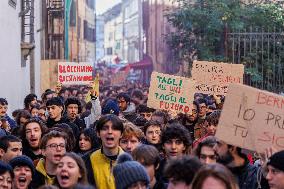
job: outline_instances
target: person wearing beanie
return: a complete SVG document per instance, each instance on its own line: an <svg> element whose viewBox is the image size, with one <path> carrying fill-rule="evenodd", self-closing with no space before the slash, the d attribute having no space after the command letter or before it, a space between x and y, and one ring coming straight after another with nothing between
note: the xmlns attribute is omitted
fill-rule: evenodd
<svg viewBox="0 0 284 189"><path fill-rule="evenodd" d="M5 182L0 182L0 188L7 189L11 189L12 187L12 181L14 176L12 168L9 164L7 164L2 161L0 161L0 178Z"/></svg>
<svg viewBox="0 0 284 189"><path fill-rule="evenodd" d="M9 163L12 166L14 174L13 187L15 189L26 189L30 188L30 184L32 180L33 175L35 172L35 168L32 161L28 156L22 155L23 156L19 156L12 159Z"/></svg>
<svg viewBox="0 0 284 189"><path fill-rule="evenodd" d="M149 188L149 184L150 180L146 170L143 165L142 165L138 162L133 160L130 154L124 153L118 157L117 164L114 168L113 172L115 179L116 189L129 189L140 186L140 188Z"/></svg>
<svg viewBox="0 0 284 189"><path fill-rule="evenodd" d="M269 184L270 188L271 189L284 189L284 150L283 150L272 155L269 159L267 163L267 166L268 172L266 176L266 178Z"/></svg>
<svg viewBox="0 0 284 189"><path fill-rule="evenodd" d="M119 116L119 108L118 104L114 101L115 100L109 99L105 104L102 109L102 113L103 115L108 114L113 114Z"/></svg>

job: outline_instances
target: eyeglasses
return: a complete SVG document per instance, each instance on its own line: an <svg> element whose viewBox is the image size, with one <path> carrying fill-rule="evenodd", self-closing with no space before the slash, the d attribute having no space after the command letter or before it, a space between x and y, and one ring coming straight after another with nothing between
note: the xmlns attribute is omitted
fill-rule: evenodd
<svg viewBox="0 0 284 189"><path fill-rule="evenodd" d="M57 149L59 146L61 149L66 147L67 146L63 143L59 144L52 143L54 144L47 145L46 147L48 147L52 149Z"/></svg>

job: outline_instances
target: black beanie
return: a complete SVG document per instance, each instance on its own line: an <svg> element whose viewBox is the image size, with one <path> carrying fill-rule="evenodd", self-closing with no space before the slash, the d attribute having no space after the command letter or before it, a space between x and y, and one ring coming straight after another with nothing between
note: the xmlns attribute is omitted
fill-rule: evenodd
<svg viewBox="0 0 284 189"><path fill-rule="evenodd" d="M18 156L16 157L11 160L10 160L9 164L11 165L13 169L17 166L28 166L31 170L33 175L35 172L35 168L33 162L28 156L22 155L20 156Z"/></svg>
<svg viewBox="0 0 284 189"><path fill-rule="evenodd" d="M124 153L118 157L117 164L114 168L113 172L115 179L116 189L125 189L131 185L139 181L145 181L148 188L150 181L150 180L146 170L139 162L133 160L131 156L127 153Z"/></svg>
<svg viewBox="0 0 284 189"><path fill-rule="evenodd" d="M271 166L284 172L284 150L282 151L280 151L272 155L269 159L267 163L267 165L271 165Z"/></svg>

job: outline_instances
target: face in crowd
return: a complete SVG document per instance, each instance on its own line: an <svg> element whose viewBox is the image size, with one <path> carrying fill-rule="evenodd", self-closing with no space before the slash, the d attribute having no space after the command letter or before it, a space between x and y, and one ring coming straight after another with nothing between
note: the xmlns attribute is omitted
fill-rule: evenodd
<svg viewBox="0 0 284 189"><path fill-rule="evenodd" d="M170 159L179 157L183 155L186 149L186 148L182 140L178 139L170 139L166 141L165 142L163 146L166 156Z"/></svg>
<svg viewBox="0 0 284 189"><path fill-rule="evenodd" d="M8 109L8 105L4 104L6 105L0 104L0 117L2 117L6 116L7 111Z"/></svg>
<svg viewBox="0 0 284 189"><path fill-rule="evenodd" d="M232 162L233 161L233 157L231 153L229 151L229 147L225 142L221 141L217 141L217 143L214 147L214 151L215 150L217 154L218 162L223 164L226 165Z"/></svg>
<svg viewBox="0 0 284 189"><path fill-rule="evenodd" d="M207 105L204 103L200 103L199 106L199 112L198 116L200 117L204 117L206 115L207 111Z"/></svg>
<svg viewBox="0 0 284 189"><path fill-rule="evenodd" d="M81 151L85 152L91 150L92 147L91 140L90 138L86 136L82 133L79 138L79 147Z"/></svg>
<svg viewBox="0 0 284 189"><path fill-rule="evenodd" d="M270 165L268 165L267 169L267 173L266 178L269 184L270 188L271 189L284 189L284 172Z"/></svg>
<svg viewBox="0 0 284 189"><path fill-rule="evenodd" d="M50 105L52 106L47 106L47 110L49 115L49 118L56 120L57 120L61 118L61 114L63 110L63 107L55 105Z"/></svg>
<svg viewBox="0 0 284 189"><path fill-rule="evenodd" d="M126 152L130 153L131 154L134 149L139 145L141 144L139 139L136 136L132 135L133 136L126 137L121 138L120 143L119 143L121 148Z"/></svg>
<svg viewBox="0 0 284 189"><path fill-rule="evenodd" d="M6 152L3 152L2 148L0 151L1 154L2 152L2 159L4 162L8 162L15 157L22 155L22 143L20 142L8 142L8 147Z"/></svg>
<svg viewBox="0 0 284 189"><path fill-rule="evenodd" d="M146 119L148 121L150 121L152 117L152 114L154 113L150 112L140 112L139 115Z"/></svg>
<svg viewBox="0 0 284 189"><path fill-rule="evenodd" d="M146 140L151 144L156 144L160 143L161 133L161 127L160 127L156 125L152 125L148 127L145 133L146 137Z"/></svg>
<svg viewBox="0 0 284 189"><path fill-rule="evenodd" d="M117 101L118 105L120 109L120 111L125 111L127 108L127 101L122 97L120 98L118 98Z"/></svg>
<svg viewBox="0 0 284 189"><path fill-rule="evenodd" d="M29 186L32 180L32 171L30 167L26 166L16 166L13 171L14 173L14 177L13 188L20 189L27 189Z"/></svg>
<svg viewBox="0 0 284 189"><path fill-rule="evenodd" d="M216 163L217 157L213 148L208 146L202 146L200 151L200 155L199 158L201 163L205 164L209 164Z"/></svg>
<svg viewBox="0 0 284 189"><path fill-rule="evenodd" d="M40 108L38 111L38 117L42 119L40 120L46 121L47 120L46 115L46 110L44 108Z"/></svg>
<svg viewBox="0 0 284 189"><path fill-rule="evenodd" d="M117 148L119 144L119 140L120 140L122 134L120 130L117 130L113 128L113 123L110 121L109 121L105 123L100 131L97 132L98 136L101 140L102 141L102 145L104 148L111 149L115 149Z"/></svg>
<svg viewBox="0 0 284 189"><path fill-rule="evenodd" d="M0 188L3 189L11 189L12 187L12 182L13 180L11 175L9 171L6 171L6 172L0 175Z"/></svg>
<svg viewBox="0 0 284 189"><path fill-rule="evenodd" d="M58 164L63 156L66 152L66 143L64 138L62 137L54 137L48 140L46 145L44 149L42 149L42 153L45 157L46 161L48 161L55 165L59 165Z"/></svg>
<svg viewBox="0 0 284 189"><path fill-rule="evenodd" d="M192 110L190 113L191 114L186 114L187 118L190 122L193 122L197 119L198 115L197 107L194 103L193 105Z"/></svg>
<svg viewBox="0 0 284 189"><path fill-rule="evenodd" d="M32 149L38 149L39 147L39 146L41 139L42 133L40 125L36 122L31 122L26 125L25 132L26 140L28 141L29 145Z"/></svg>
<svg viewBox="0 0 284 189"><path fill-rule="evenodd" d="M78 104L69 104L67 107L67 115L69 119L74 120L75 120L78 115L79 109Z"/></svg>
<svg viewBox="0 0 284 189"><path fill-rule="evenodd" d="M73 188L78 182L78 181L82 176L80 172L80 169L76 161L72 158L68 156L63 156L57 166L56 174L58 182L62 189L63 188Z"/></svg>

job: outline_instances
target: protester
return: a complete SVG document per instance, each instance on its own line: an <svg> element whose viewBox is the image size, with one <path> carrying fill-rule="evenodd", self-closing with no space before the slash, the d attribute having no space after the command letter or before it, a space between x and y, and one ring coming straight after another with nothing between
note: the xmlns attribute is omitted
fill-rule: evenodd
<svg viewBox="0 0 284 189"><path fill-rule="evenodd" d="M36 104L37 102L37 96L34 94L29 94L25 97L24 102L24 109L29 111L30 113L31 111L32 106Z"/></svg>
<svg viewBox="0 0 284 189"><path fill-rule="evenodd" d="M79 150L78 154L80 154L82 156L97 150L101 147L99 140L96 134L96 131L92 128L87 128L82 131L81 131L79 139Z"/></svg>
<svg viewBox="0 0 284 189"><path fill-rule="evenodd" d="M146 121L144 128L145 139L145 144L153 145L154 146L160 151L162 147L161 146L161 138L162 128L161 124L157 121L148 121L147 123Z"/></svg>
<svg viewBox="0 0 284 189"><path fill-rule="evenodd" d="M199 98L197 101L199 111L198 116L199 120L204 120L206 117L207 112L208 108L208 105L206 100L202 98Z"/></svg>
<svg viewBox="0 0 284 189"><path fill-rule="evenodd" d="M6 99L2 98L0 98L0 116L1 120L2 118L6 118L4 119L7 120L12 130L17 125L15 121L7 115L8 105L8 103Z"/></svg>
<svg viewBox="0 0 284 189"><path fill-rule="evenodd" d="M72 189L78 184L86 185L87 183L87 173L85 165L83 160L77 154L70 152L72 153L67 153L63 156L58 164L56 171L56 176L58 184L61 188L68 189Z"/></svg>
<svg viewBox="0 0 284 189"><path fill-rule="evenodd" d="M42 137L47 131L47 129L43 122L39 119L37 118L33 118L29 120L28 120L26 124L23 127L22 134L23 154L24 154L31 158L33 161L38 160L43 157L41 152L40 145Z"/></svg>
<svg viewBox="0 0 284 189"><path fill-rule="evenodd" d="M130 153L131 154L134 149L142 143L140 142L144 139L144 135L142 131L142 130L137 127L130 122L126 122L128 123L124 123L124 130L121 138L119 144L122 149L126 152Z"/></svg>
<svg viewBox="0 0 284 189"><path fill-rule="evenodd" d="M8 135L0 138L0 160L6 162L4 163L9 163L9 161L15 157L22 155L22 145L21 140L17 137L12 135Z"/></svg>
<svg viewBox="0 0 284 189"><path fill-rule="evenodd" d="M283 165L284 159L284 151L280 151L272 155L269 159L267 163L267 173L266 178L269 184L270 188L271 189L284 189L284 163Z"/></svg>
<svg viewBox="0 0 284 189"><path fill-rule="evenodd" d="M144 118L148 121L150 121L152 117L152 115L155 110L155 109L150 108L143 104L139 104L136 109L137 114L138 114Z"/></svg>
<svg viewBox="0 0 284 189"><path fill-rule="evenodd" d="M133 122L136 118L137 117L136 113L136 109L134 103L131 102L131 100L130 96L126 93L122 92L123 93L119 93L116 98L118 103L119 109L120 107L120 112L123 117L129 121Z"/></svg>
<svg viewBox="0 0 284 189"><path fill-rule="evenodd" d="M216 163L217 157L217 156L216 152L214 148L217 143L217 139L213 136L209 136L205 138L199 143L194 151L195 154L203 164L209 164Z"/></svg>
<svg viewBox="0 0 284 189"><path fill-rule="evenodd" d="M35 178L33 182L33 188L37 188L45 184L53 184L55 183L55 179L57 166L59 163L62 157L66 152L66 145L67 137L64 133L57 131L50 131L50 132L44 135L41 142L40 147L41 150L44 157L44 158L40 159L36 166L36 171Z"/></svg>
<svg viewBox="0 0 284 189"><path fill-rule="evenodd" d="M183 156L178 158L169 160L164 170L164 176L168 178L169 182L168 189L191 189L191 183L196 173L201 167L202 165L196 157L187 156Z"/></svg>
<svg viewBox="0 0 284 189"><path fill-rule="evenodd" d="M137 161L143 165L146 169L149 176L150 182L150 189L166 189L168 185L161 180L157 180L156 177L157 172L160 165L160 159L159 152L154 146L150 145L146 145L142 144L133 150L132 155L133 159Z"/></svg>
<svg viewBox="0 0 284 189"><path fill-rule="evenodd" d="M23 156L19 156L12 159L9 163L12 166L14 174L13 185L13 189L27 189L31 188L30 184L31 184L33 177L33 176L35 172L35 168L32 161L29 157L22 155Z"/></svg>
<svg viewBox="0 0 284 189"><path fill-rule="evenodd" d="M246 155L242 153L242 149L238 147L226 144L224 141L217 141L217 143L214 148L215 149L218 156L218 157L217 161L228 167L232 172L237 179L238 180L239 188L242 189L256 189L257 187L257 167L250 164L250 163Z"/></svg>
<svg viewBox="0 0 284 189"><path fill-rule="evenodd" d="M47 118L47 114L46 107L45 106L41 106L38 112L38 117L44 122L46 122Z"/></svg>
<svg viewBox="0 0 284 189"><path fill-rule="evenodd" d="M0 161L0 188L3 189L12 189L12 184L14 176L12 167L8 164L4 163L5 162Z"/></svg>
<svg viewBox="0 0 284 189"><path fill-rule="evenodd" d="M90 184L95 185L99 189L104 189L106 188L111 189L115 189L115 184L113 175L111 171L116 162L118 155L122 154L123 150L119 146L119 141L122 135L123 131L123 124L117 116L110 114L101 117L98 121L96 126L96 130L97 134L101 141L102 145L101 149L94 152L87 156L83 157L85 161L88 173L88 180Z"/></svg>
<svg viewBox="0 0 284 189"><path fill-rule="evenodd" d="M130 154L124 153L118 157L117 164L114 168L113 172L115 179L115 181L116 189L137 189L135 188L147 189L149 185L150 182L149 177L146 170L141 164L136 161L133 161L133 160Z"/></svg>
<svg viewBox="0 0 284 189"><path fill-rule="evenodd" d="M192 189L219 189L239 189L238 185L234 177L230 171L227 168L220 164L210 164L201 168L195 176L195 177L192 183Z"/></svg>
<svg viewBox="0 0 284 189"><path fill-rule="evenodd" d="M40 108L40 104L33 104L32 106L31 104L31 108L30 112L32 117L38 117L39 115L38 116Z"/></svg>

